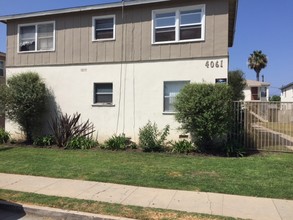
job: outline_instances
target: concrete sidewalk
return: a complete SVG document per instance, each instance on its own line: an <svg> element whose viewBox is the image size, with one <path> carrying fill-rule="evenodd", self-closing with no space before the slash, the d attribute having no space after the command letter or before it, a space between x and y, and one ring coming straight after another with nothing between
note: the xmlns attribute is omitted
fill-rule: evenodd
<svg viewBox="0 0 293 220"><path fill-rule="evenodd" d="M235 217L246 219L265 220L293 220L293 200L285 200L242 196L199 192L150 188L88 181L75 180L40 177L9 174L0 174L0 188L4 189L48 195L98 201L128 205L175 210L216 215Z"/></svg>

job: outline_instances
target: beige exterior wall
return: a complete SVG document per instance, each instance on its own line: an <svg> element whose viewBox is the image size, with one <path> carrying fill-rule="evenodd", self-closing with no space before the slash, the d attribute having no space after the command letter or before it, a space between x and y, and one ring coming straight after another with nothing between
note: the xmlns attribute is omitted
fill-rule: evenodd
<svg viewBox="0 0 293 220"><path fill-rule="evenodd" d="M7 25L7 66L11 67L28 66L61 65L82 64L111 63L124 61L129 62L138 61L151 61L198 58L203 57L215 57L228 55L228 13L229 9L228 0L176 0L172 2L126 7L124 9L124 14L122 20L122 8L117 8L82 12L15 20L10 20ZM205 4L206 15L205 32L205 40L201 42L178 43L155 45L151 45L152 27L151 23L152 17L152 10L200 4ZM18 44L17 39L18 25L28 23L39 22L56 21L56 40L55 51L51 52L39 52L17 53ZM92 17L96 16L109 15L114 13L116 17L116 40L103 42L92 42Z"/></svg>
<svg viewBox="0 0 293 220"><path fill-rule="evenodd" d="M80 112L84 121L88 119L93 122L97 131L96 134L101 142L116 133L118 134L123 133L137 141L139 129L143 126L150 120L157 123L159 128L163 128L166 124L170 125L171 131L168 139L178 139L179 135L183 131L178 130L179 125L175 120L173 114L163 114L164 81L182 81L215 83L215 78L227 78L228 61L227 57L213 58L209 61L218 62L223 62L223 68L207 68L205 65L207 59L201 59L153 62L146 62L123 64L106 64L88 65L33 67L7 68L7 78L17 73L28 71L36 71L44 80L47 86L53 91L56 103L64 113L72 114L76 112ZM113 102L114 106L106 107L93 106L93 83L108 82L113 83ZM6 120L6 129L17 138L20 133L17 126Z"/></svg>

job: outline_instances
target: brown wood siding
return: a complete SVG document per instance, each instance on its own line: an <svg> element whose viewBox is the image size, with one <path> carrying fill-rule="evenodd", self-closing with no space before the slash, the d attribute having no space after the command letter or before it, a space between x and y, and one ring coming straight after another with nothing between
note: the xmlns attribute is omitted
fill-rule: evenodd
<svg viewBox="0 0 293 220"><path fill-rule="evenodd" d="M228 0L175 0L172 2L129 7L124 8L123 19L121 8L82 12L59 15L9 21L7 32L8 36L7 41L7 66L11 67L17 66L61 65L80 64L109 63L113 62L130 61L142 61L159 60L182 59L219 56L228 56ZM152 10L202 4L206 4L205 40L200 42L176 43L156 45L151 45L152 23ZM45 52L17 53L17 29L19 24L39 22L45 21L55 21L55 51ZM92 41L92 16L112 15L114 13L116 17L116 33L115 40L102 42Z"/></svg>

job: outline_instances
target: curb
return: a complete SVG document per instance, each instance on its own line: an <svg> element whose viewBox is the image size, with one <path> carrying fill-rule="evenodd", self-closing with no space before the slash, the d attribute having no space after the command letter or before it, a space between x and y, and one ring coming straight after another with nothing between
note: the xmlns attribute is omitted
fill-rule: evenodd
<svg viewBox="0 0 293 220"><path fill-rule="evenodd" d="M44 217L48 217L49 219L64 220L81 220L79 219L88 220L136 220L134 219L120 217L116 217L112 216L95 214L83 212L74 211L58 209L56 208L44 207L32 205L21 204L17 203L13 203L1 200L0 201L0 210L2 209L3 210L15 212L29 214L35 216Z"/></svg>

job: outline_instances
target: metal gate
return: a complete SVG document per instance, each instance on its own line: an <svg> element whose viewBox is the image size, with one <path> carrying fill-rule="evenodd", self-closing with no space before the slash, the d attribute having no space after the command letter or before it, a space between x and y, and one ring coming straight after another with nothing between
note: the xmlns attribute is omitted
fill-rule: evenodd
<svg viewBox="0 0 293 220"><path fill-rule="evenodd" d="M289 152L293 152L293 102L234 102L233 107L233 123L231 135L233 141L243 146L248 149L253 150L274 151Z"/></svg>

